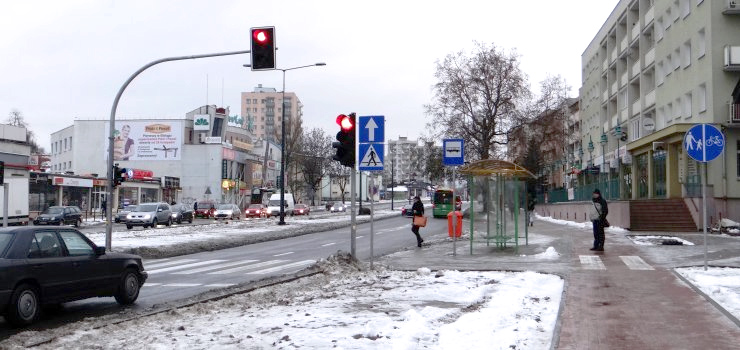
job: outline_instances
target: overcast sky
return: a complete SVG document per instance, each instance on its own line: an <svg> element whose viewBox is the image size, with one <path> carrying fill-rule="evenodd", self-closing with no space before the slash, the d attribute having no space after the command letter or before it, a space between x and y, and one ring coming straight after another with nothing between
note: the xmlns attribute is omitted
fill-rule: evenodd
<svg viewBox="0 0 740 350"><path fill-rule="evenodd" d="M581 54L619 1L615 0L553 0L361 1L200 1L188 0L172 1L104 0L26 1L0 0L0 119L3 123L12 109L21 110L42 147L50 150L49 135L71 125L74 119L108 119L115 94L128 77L144 65L159 58L249 49L249 27L275 25L279 69L322 62L328 65L289 71L286 75L286 91L296 92L304 105L304 128L320 127L333 134L338 128L334 122L337 114L355 112L359 115L386 115L386 139L408 136L413 139L427 132L423 105L431 101L436 61L461 50L471 50L474 40L517 51L534 90L547 75L562 75L571 87L572 97L577 96L581 75ZM117 113L117 119L184 118L185 113L207 103L230 107L232 116L240 113L240 92L251 91L258 83L281 90L281 71L253 72L241 65L249 62L248 54L164 63L149 69L137 77L123 94Z"/></svg>

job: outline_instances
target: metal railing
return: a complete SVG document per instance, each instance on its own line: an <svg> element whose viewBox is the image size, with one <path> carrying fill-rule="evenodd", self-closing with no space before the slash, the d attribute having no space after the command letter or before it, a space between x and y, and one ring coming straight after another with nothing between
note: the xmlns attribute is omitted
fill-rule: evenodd
<svg viewBox="0 0 740 350"><path fill-rule="evenodd" d="M586 201L591 200L593 191L599 189L603 197L607 200L616 200L620 199L619 192L619 183L618 179L613 179L577 186L573 188L574 196L573 201ZM537 203L558 203L571 201L568 198L568 189L556 189L547 191L547 193L539 193L537 196Z"/></svg>

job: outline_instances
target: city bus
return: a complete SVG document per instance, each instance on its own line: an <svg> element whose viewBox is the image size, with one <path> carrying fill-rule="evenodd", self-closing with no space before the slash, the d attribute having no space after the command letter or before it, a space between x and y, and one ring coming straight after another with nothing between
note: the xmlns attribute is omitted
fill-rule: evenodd
<svg viewBox="0 0 740 350"><path fill-rule="evenodd" d="M433 209L433 217L447 217L447 214L455 210L455 206L454 193L452 189L448 189L440 188L435 191L432 199Z"/></svg>

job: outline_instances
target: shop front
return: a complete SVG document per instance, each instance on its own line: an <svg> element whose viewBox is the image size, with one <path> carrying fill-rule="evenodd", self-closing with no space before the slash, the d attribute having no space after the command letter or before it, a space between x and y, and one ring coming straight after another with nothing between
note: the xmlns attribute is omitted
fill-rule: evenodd
<svg viewBox="0 0 740 350"><path fill-rule="evenodd" d="M691 192L691 182L696 180L686 171L692 169L695 161L688 159L683 149L683 136L691 126L690 124L676 124L628 144L628 150L632 155L633 161L630 171L634 176L634 180L631 184L631 196L626 198L637 199L653 199L680 198Z"/></svg>

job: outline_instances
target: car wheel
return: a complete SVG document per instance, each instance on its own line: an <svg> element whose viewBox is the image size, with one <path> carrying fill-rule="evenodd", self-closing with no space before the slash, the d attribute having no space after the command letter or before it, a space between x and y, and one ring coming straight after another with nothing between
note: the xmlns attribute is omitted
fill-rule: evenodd
<svg viewBox="0 0 740 350"><path fill-rule="evenodd" d="M127 305L131 304L137 300L141 286L139 282L138 273L134 269L128 268L124 273L121 279L115 298L118 303L122 305Z"/></svg>
<svg viewBox="0 0 740 350"><path fill-rule="evenodd" d="M11 297L11 301L6 313L5 316L8 322L17 326L24 326L33 323L38 317L40 313L40 300L37 288L29 284L20 284L14 291Z"/></svg>
<svg viewBox="0 0 740 350"><path fill-rule="evenodd" d="M78 228L80 225L82 220L80 219L82 218L79 218L75 220L74 227Z"/></svg>
<svg viewBox="0 0 740 350"><path fill-rule="evenodd" d="M190 219L189 217L188 223L192 224L193 220L192 216Z"/></svg>
<svg viewBox="0 0 740 350"><path fill-rule="evenodd" d="M155 217L150 225L151 228L157 228L157 227L159 224L157 219Z"/></svg>
<svg viewBox="0 0 740 350"><path fill-rule="evenodd" d="M176 224L181 224L182 223L182 219L180 218L178 218L176 222L178 223Z"/></svg>
<svg viewBox="0 0 740 350"><path fill-rule="evenodd" d="M169 227L170 225L171 227L172 222L171 218L168 218L167 222L164 224Z"/></svg>

